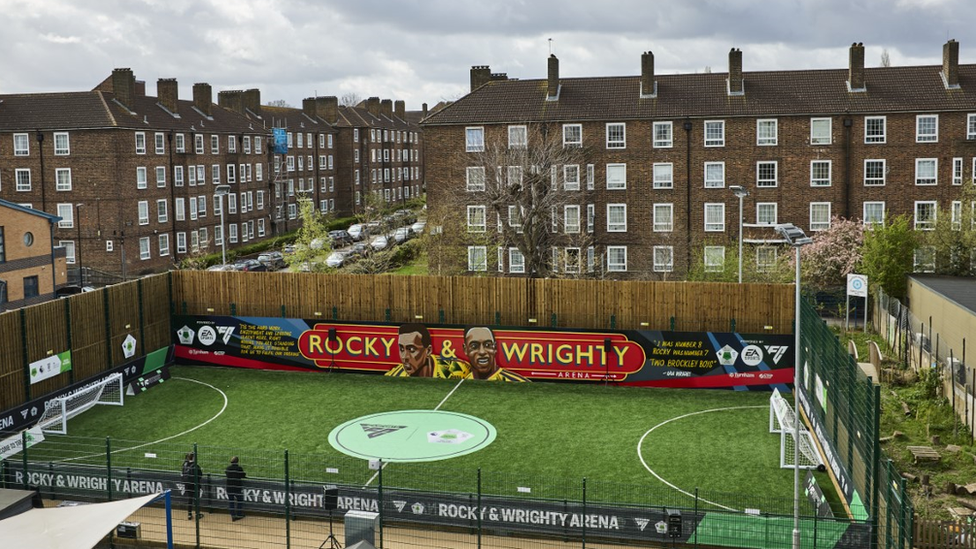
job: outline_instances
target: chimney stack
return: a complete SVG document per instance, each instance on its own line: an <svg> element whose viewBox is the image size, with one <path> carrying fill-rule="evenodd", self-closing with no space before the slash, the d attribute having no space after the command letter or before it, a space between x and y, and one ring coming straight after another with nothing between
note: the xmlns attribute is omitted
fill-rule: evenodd
<svg viewBox="0 0 976 549"><path fill-rule="evenodd" d="M131 68L119 68L113 70L112 79L114 96L117 101L131 110L132 103L135 93L135 79Z"/></svg>
<svg viewBox="0 0 976 549"><path fill-rule="evenodd" d="M396 116L402 120L405 120L405 102L402 100L398 100L394 102L394 112Z"/></svg>
<svg viewBox="0 0 976 549"><path fill-rule="evenodd" d="M641 68L640 95L643 97L652 97L656 96L656 86L654 78L654 57L652 52L648 51L642 54L641 59Z"/></svg>
<svg viewBox="0 0 976 549"><path fill-rule="evenodd" d="M193 86L193 99L194 107L207 116L211 116L212 94L212 90L210 85L206 83L195 83Z"/></svg>
<svg viewBox="0 0 976 549"><path fill-rule="evenodd" d="M165 79L161 78L157 80L157 96L159 103L169 111L174 114L178 112L178 84L176 79L172 78Z"/></svg>
<svg viewBox="0 0 976 549"><path fill-rule="evenodd" d="M422 106L422 118L426 118L428 114L428 107L427 103L423 103Z"/></svg>
<svg viewBox="0 0 976 549"><path fill-rule="evenodd" d="M335 96L319 97L320 102L318 112L319 116L327 122L331 124L336 124L338 120L338 98Z"/></svg>
<svg viewBox="0 0 976 549"><path fill-rule="evenodd" d="M943 66L942 75L947 89L956 88L960 87L958 78L959 56L959 44L954 39L950 39L943 47Z"/></svg>
<svg viewBox="0 0 976 549"><path fill-rule="evenodd" d="M244 108L259 116L261 111L260 94L260 90L256 88L254 88L243 91L243 104Z"/></svg>
<svg viewBox="0 0 976 549"><path fill-rule="evenodd" d="M391 99L383 99L381 102L381 112L388 118L392 119L393 113L393 103Z"/></svg>
<svg viewBox="0 0 976 549"><path fill-rule="evenodd" d="M470 70L470 91L473 91L491 80L490 66L484 65L486 66L472 66Z"/></svg>
<svg viewBox="0 0 976 549"><path fill-rule="evenodd" d="M218 105L239 114L244 114L243 93L241 90L227 90L218 92Z"/></svg>
<svg viewBox="0 0 976 549"><path fill-rule="evenodd" d="M742 51L736 48L731 48L729 55L728 95L744 95L744 86L742 74Z"/></svg>
<svg viewBox="0 0 976 549"><path fill-rule="evenodd" d="M302 112L307 116L312 119L316 118L318 114L317 109L318 105L317 98L312 97L308 97L303 99L302 104Z"/></svg>
<svg viewBox="0 0 976 549"><path fill-rule="evenodd" d="M366 100L366 107L368 112L374 116L378 117L380 113L380 99L377 97L371 97Z"/></svg>
<svg viewBox="0 0 976 549"><path fill-rule="evenodd" d="M866 91L865 83L864 56L864 50L863 43L853 43L850 49L849 77L848 81L849 91Z"/></svg>
<svg viewBox="0 0 976 549"><path fill-rule="evenodd" d="M547 100L557 100L559 93L559 64L558 59L554 54L550 54L548 61L548 72L547 95Z"/></svg>

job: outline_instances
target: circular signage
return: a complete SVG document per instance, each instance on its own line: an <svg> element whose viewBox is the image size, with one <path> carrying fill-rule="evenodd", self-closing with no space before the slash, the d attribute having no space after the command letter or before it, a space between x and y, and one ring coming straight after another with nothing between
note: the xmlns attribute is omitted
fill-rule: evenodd
<svg viewBox="0 0 976 549"><path fill-rule="evenodd" d="M493 442L496 436L496 430L491 424L470 415L441 411L407 410L373 414L348 421L337 427L329 434L329 442L335 449L349 456L365 459L379 459L389 462L417 462L443 460L468 454L480 450Z"/></svg>

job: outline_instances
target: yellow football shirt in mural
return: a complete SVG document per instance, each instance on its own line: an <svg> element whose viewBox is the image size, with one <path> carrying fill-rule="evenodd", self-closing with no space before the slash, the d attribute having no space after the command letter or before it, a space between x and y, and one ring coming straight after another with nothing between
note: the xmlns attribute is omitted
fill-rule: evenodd
<svg viewBox="0 0 976 549"><path fill-rule="evenodd" d="M445 357L438 355L432 355L428 360L433 360L433 372L431 377L445 379L461 379L466 377L470 371L470 367L468 363L462 360L451 357ZM393 377L410 377L402 364L398 364L383 375Z"/></svg>
<svg viewBox="0 0 976 549"><path fill-rule="evenodd" d="M520 374L502 368L498 368L492 375L485 379L487 381L497 381L520 382L529 382L530 380ZM475 379L472 371L465 376L466 379Z"/></svg>

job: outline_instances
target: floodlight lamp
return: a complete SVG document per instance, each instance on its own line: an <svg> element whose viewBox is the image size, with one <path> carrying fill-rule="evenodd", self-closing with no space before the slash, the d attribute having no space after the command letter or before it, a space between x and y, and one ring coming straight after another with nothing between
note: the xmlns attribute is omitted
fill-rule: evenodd
<svg viewBox="0 0 976 549"><path fill-rule="evenodd" d="M749 195L749 191L744 187L740 185L733 185L728 188L734 193L736 197L742 198Z"/></svg>
<svg viewBox="0 0 976 549"><path fill-rule="evenodd" d="M786 241L790 246L797 247L813 243L812 238L806 236L802 229L792 224L779 224L774 227L777 233L779 233Z"/></svg>

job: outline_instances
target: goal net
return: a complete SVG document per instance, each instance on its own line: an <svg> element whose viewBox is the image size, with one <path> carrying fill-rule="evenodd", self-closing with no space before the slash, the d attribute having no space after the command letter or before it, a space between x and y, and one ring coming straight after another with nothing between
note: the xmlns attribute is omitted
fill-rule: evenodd
<svg viewBox="0 0 976 549"><path fill-rule="evenodd" d="M813 469L823 464L814 442L812 435L801 421L798 435L796 431L796 417L790 404L780 393L775 388L770 398L769 431L780 435L780 468L790 468ZM797 446L799 450L799 463L795 463Z"/></svg>
<svg viewBox="0 0 976 549"><path fill-rule="evenodd" d="M67 421L98 404L122 405L124 400L123 377L121 373L116 373L91 384L87 385L53 401L49 402L37 424L44 433L67 434Z"/></svg>

